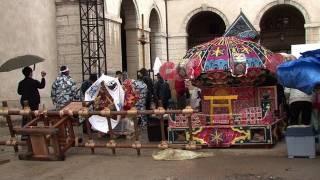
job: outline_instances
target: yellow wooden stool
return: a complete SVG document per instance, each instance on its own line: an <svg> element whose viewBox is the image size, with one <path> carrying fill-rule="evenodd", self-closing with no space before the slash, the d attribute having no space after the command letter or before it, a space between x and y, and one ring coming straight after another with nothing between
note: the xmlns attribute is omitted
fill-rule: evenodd
<svg viewBox="0 0 320 180"><path fill-rule="evenodd" d="M230 95L228 96L204 96L204 100L210 100L210 115L212 116L214 113L214 109L217 108L226 108L228 109L228 113L231 119L232 113L232 100L234 100L238 98L238 95ZM227 103L219 103L215 103L215 101L223 101L225 102L227 99Z"/></svg>

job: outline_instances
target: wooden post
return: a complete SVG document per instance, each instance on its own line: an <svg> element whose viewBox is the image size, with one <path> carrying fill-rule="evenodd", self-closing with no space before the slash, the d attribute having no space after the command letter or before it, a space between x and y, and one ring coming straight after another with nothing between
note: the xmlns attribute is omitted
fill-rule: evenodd
<svg viewBox="0 0 320 180"><path fill-rule="evenodd" d="M114 140L115 136L114 138L114 133L113 131L110 116L109 118L107 114L106 118L107 118L109 132L110 138L109 144L113 145L115 142ZM116 154L115 147L110 148L112 149L112 152L114 156ZM108 109L109 111L111 110L109 109Z"/></svg>
<svg viewBox="0 0 320 180"><path fill-rule="evenodd" d="M191 114L187 114L188 121L189 133L190 137L189 142L192 142L193 140L193 136L192 131L193 133L192 124Z"/></svg>
<svg viewBox="0 0 320 180"><path fill-rule="evenodd" d="M142 43L142 47L143 61L143 68L145 68L145 43ZM144 14L142 14L142 40L145 40L145 37L144 32L145 34L144 29Z"/></svg>
<svg viewBox="0 0 320 180"><path fill-rule="evenodd" d="M31 110L30 109L29 104L27 100L26 100L24 101L23 102L23 111ZM26 124L32 120L32 116L29 114L23 114L23 119L24 117L27 121Z"/></svg>
<svg viewBox="0 0 320 180"><path fill-rule="evenodd" d="M161 132L162 142L166 141L165 137L165 133L164 122L163 115L160 116L160 120Z"/></svg>
<svg viewBox="0 0 320 180"><path fill-rule="evenodd" d="M189 105L184 109L182 111L185 115L186 113L186 115L188 119L188 126L190 138L189 137L189 142L186 146L186 149L195 149L197 148L194 141L193 140L193 134L192 119L191 117L193 112L194 112L190 105Z"/></svg>
<svg viewBox="0 0 320 180"><path fill-rule="evenodd" d="M55 133L53 136L52 134L52 144L54 151L55 155L57 156L61 156L63 155L62 152L61 148L59 144L58 137Z"/></svg>
<svg viewBox="0 0 320 180"><path fill-rule="evenodd" d="M85 117L85 123L87 132L89 137L89 141L93 141L93 137L91 129L91 126L88 119L88 115L83 116ZM86 102L83 101L82 103L82 107L88 109L87 104L86 106ZM93 154L95 153L94 148L94 147L89 148L91 149L91 153Z"/></svg>
<svg viewBox="0 0 320 180"><path fill-rule="evenodd" d="M42 110L43 114L39 114L41 115L39 117L43 118L43 120L44 126L49 127L50 125L50 119L48 117L47 112L46 114L47 110L44 104L43 105ZM47 144L50 144L50 138L47 139ZM57 136L56 137L57 139Z"/></svg>
<svg viewBox="0 0 320 180"><path fill-rule="evenodd" d="M73 126L71 121L72 121L71 117L69 116L66 121L66 123L68 130L68 134L67 139L68 137L71 142L68 143L70 147L74 145L75 145L75 140L76 140L74 131ZM68 147L66 147L65 149L66 151Z"/></svg>
<svg viewBox="0 0 320 180"><path fill-rule="evenodd" d="M153 113L154 113L159 116L156 117L160 117L160 121L161 133L161 141L159 145L158 146L159 149L164 149L168 148L168 144L165 138L165 134L164 119L163 117L165 113L165 109L162 106L162 102L160 99L159 102L160 106L156 109L155 109Z"/></svg>
<svg viewBox="0 0 320 180"><path fill-rule="evenodd" d="M138 112L135 108L131 108L131 109L127 111L127 115L133 117L134 123L134 138L135 142L132 144L132 148L135 148L137 151L137 155L140 155L141 143L139 142L139 138L138 121L137 116Z"/></svg>
<svg viewBox="0 0 320 180"><path fill-rule="evenodd" d="M10 115L5 115L5 116L8 126L10 133L11 138L15 138L15 134L13 130L13 126L12 121ZM2 104L3 108L5 109L9 108L8 107L7 101L3 101ZM14 147L14 150L17 154L18 150L18 146L16 145L12 146Z"/></svg>
<svg viewBox="0 0 320 180"><path fill-rule="evenodd" d="M138 119L136 115L134 118L134 123L135 135L133 136L135 136L134 140L135 138L135 143L139 142L139 134L138 130L139 132L138 127ZM138 155L142 154L140 152L140 148L137 148L137 155Z"/></svg>
<svg viewBox="0 0 320 180"><path fill-rule="evenodd" d="M44 125L46 126L50 126L50 122L48 117L46 113L43 114L44 118L43 116L44 120ZM43 111L43 112L47 112L47 110L44 104L43 105L43 109L42 107Z"/></svg>
<svg viewBox="0 0 320 180"><path fill-rule="evenodd" d="M164 123L163 114L161 114L160 117L160 122L161 132L162 142L166 141L165 140L165 136ZM159 109L163 110L162 100L160 99L158 100L159 108Z"/></svg>

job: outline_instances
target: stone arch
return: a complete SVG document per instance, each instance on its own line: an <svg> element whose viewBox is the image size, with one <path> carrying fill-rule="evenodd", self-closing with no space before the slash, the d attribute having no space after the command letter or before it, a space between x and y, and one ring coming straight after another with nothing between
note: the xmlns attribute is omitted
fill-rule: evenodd
<svg viewBox="0 0 320 180"><path fill-rule="evenodd" d="M187 30L188 24L193 16L201 12L207 11L212 12L218 15L223 19L224 23L228 29L229 25L229 23L227 18L221 11L217 9L212 7L208 7L207 5L202 5L202 6L196 9L195 9L189 13L187 15L184 19L183 23L180 28L180 32L183 33L187 33Z"/></svg>
<svg viewBox="0 0 320 180"><path fill-rule="evenodd" d="M155 9L151 9L153 10L151 11L148 19L148 24L150 29L154 28L152 29L156 30L154 31L161 32L161 23L160 18L158 13Z"/></svg>
<svg viewBox="0 0 320 180"><path fill-rule="evenodd" d="M163 32L163 30L162 17L159 9L157 5L155 4L153 4L150 9L149 14L148 12L149 17L147 19L147 24L150 25L150 20L152 11L155 11L157 14L159 22L160 30L158 31Z"/></svg>
<svg viewBox="0 0 320 180"><path fill-rule="evenodd" d="M186 30L187 34L187 48L191 48L192 47L209 41L216 37L223 36L226 30L226 25L223 19L217 14L213 12L209 11L202 11L191 17L191 18L187 24Z"/></svg>
<svg viewBox="0 0 320 180"><path fill-rule="evenodd" d="M259 32L260 30L259 24L263 16L268 10L277 5L289 5L293 6L299 10L303 15L305 20L305 24L309 24L310 22L310 17L306 9L299 3L293 0L286 0L282 1L276 0L272 2L263 7L259 12L254 21L255 29L256 27Z"/></svg>
<svg viewBox="0 0 320 180"><path fill-rule="evenodd" d="M139 9L138 7L137 0L129 0L133 2L135 9L136 15L135 13L136 17L136 22L137 22L135 26L133 27L139 27L140 18L139 14L140 15ZM119 13L118 12L120 19L121 17L121 11L122 5L124 2L125 1L129 1L127 0L121 0L120 2L118 11Z"/></svg>
<svg viewBox="0 0 320 180"><path fill-rule="evenodd" d="M149 38L149 58L150 68L152 68L154 63L155 58L157 57L161 58L162 51L161 46L161 42L162 38L161 33L161 22L159 12L154 8L152 9L151 9L148 20L148 25L150 29Z"/></svg>
<svg viewBox="0 0 320 180"><path fill-rule="evenodd" d="M139 48L138 42L139 36L139 26L140 28L139 14L137 6L136 0L124 0L121 2L120 11L120 18L122 19L121 28L121 48L122 66L122 70L128 72L129 77L135 77L136 75L136 71L139 67L140 63Z"/></svg>
<svg viewBox="0 0 320 180"><path fill-rule="evenodd" d="M301 44L305 43L305 22L306 24L305 18L301 11L294 6L289 4L278 4L273 6L266 11L261 18L259 23L260 31L260 43L269 49L275 52L285 52L290 53L291 45L294 44Z"/></svg>

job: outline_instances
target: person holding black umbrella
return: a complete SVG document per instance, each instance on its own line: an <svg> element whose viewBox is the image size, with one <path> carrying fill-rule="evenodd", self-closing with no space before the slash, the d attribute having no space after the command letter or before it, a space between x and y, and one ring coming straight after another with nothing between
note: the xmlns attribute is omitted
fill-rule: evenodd
<svg viewBox="0 0 320 180"><path fill-rule="evenodd" d="M28 101L28 104L32 112L39 109L40 99L40 95L38 89L42 89L44 88L46 83L45 80L46 72L44 71L41 72L41 82L32 78L33 72L32 68L28 67L24 67L26 68L23 68L22 72L25 77L22 81L19 82L17 91L20 96L21 94L21 97L20 102L22 107L24 107L24 101ZM28 123L28 118L23 118L22 121L22 126L23 126ZM22 136L21 138L22 140L26 140L28 136Z"/></svg>

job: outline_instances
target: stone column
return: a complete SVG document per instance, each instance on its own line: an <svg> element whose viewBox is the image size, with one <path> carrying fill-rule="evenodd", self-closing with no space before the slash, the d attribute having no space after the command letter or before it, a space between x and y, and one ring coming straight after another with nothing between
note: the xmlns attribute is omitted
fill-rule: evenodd
<svg viewBox="0 0 320 180"><path fill-rule="evenodd" d="M157 32L155 33L151 33L151 39L150 46L152 47L151 50L151 54L152 66L154 63L154 61L156 57L158 57L162 60L166 60L166 38L164 33L161 33Z"/></svg>
<svg viewBox="0 0 320 180"><path fill-rule="evenodd" d="M307 44L312 43L320 43L320 23L312 23L308 24L305 24L306 38L306 42Z"/></svg>
<svg viewBox="0 0 320 180"><path fill-rule="evenodd" d="M127 40L126 42L127 56L127 64L128 74L129 78L136 78L137 71L141 68L142 68L142 45L141 47L139 40L138 42L138 37L141 37L140 32L141 31L137 28L125 28L126 32L126 36Z"/></svg>
<svg viewBox="0 0 320 180"><path fill-rule="evenodd" d="M111 18L107 18L105 22L105 28L106 34L105 32L106 50L107 72L108 70L107 74L112 76L116 74L114 73L119 70L122 71L122 64L121 43L121 22L122 24L120 17L119 19Z"/></svg>
<svg viewBox="0 0 320 180"><path fill-rule="evenodd" d="M150 52L151 48L149 47L151 47L151 43L150 39L152 34L152 32L150 32L150 29L145 29L144 31L145 39L147 42L144 46L145 50L144 48L145 63L145 67L146 69L150 69L151 66L150 61L151 56ZM139 51L139 53L141 57L141 66L138 66L142 68L143 66L143 53L142 49L143 47L141 43L139 43L139 45L141 49L141 51ZM140 34L138 38L139 40L142 36L143 31L141 30L140 29Z"/></svg>

